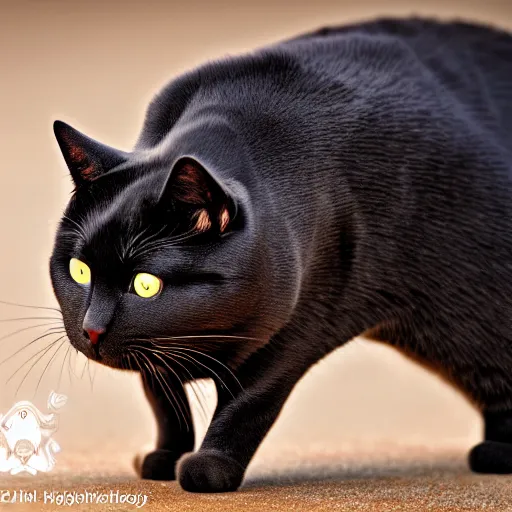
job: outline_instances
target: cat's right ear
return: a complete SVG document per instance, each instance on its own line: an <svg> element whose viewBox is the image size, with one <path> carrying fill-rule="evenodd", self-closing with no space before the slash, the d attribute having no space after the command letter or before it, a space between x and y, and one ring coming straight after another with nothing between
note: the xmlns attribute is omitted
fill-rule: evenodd
<svg viewBox="0 0 512 512"><path fill-rule="evenodd" d="M76 187L78 187L92 181L115 167L125 162L129 154L100 143L90 138L63 122L59 121L55 121L53 126L55 135L65 161L68 167Z"/></svg>

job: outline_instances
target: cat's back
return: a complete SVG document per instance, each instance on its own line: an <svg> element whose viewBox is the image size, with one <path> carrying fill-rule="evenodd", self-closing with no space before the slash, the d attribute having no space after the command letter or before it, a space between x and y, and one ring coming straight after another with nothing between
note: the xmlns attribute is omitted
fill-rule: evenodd
<svg viewBox="0 0 512 512"><path fill-rule="evenodd" d="M224 119L251 150L264 156L270 152L283 154L302 147L304 140L315 141L317 148L327 145L346 157L357 143L372 148L386 136L394 142L390 149L421 131L421 138L431 142L438 139L458 141L463 131L467 136L461 144L472 145L466 141L476 139L492 152L512 162L512 36L506 32L483 26L460 23L442 23L430 20L412 18L408 19L389 19L322 29L239 56L208 63L172 81L160 91L149 107L137 147L141 149L156 146L171 132L180 137L189 125L200 126L210 134L214 119ZM282 166L280 173L285 173L289 166Z"/></svg>
<svg viewBox="0 0 512 512"><path fill-rule="evenodd" d="M487 26L462 22L439 22L434 20L418 18L398 19L387 18L373 21L336 27L326 27L300 36L285 43L298 49L298 53L305 51L326 71L336 73L343 61L354 67L359 66L377 70L374 84L361 82L360 86L375 94L379 93L379 79L377 73L401 76L432 83L437 87L436 94L448 96L466 109L472 118L505 140L508 147L512 152L512 35L508 32ZM401 87L397 79L395 87Z"/></svg>
<svg viewBox="0 0 512 512"><path fill-rule="evenodd" d="M366 40L373 40L374 44L382 46L381 58L385 58L385 43L395 42L395 46L407 47L417 58L448 86L452 84L456 87L457 83L468 84L470 78L475 78L475 74L485 75L486 83L480 82L479 85L495 86L496 93L507 93L506 97L510 98L510 87L512 83L512 34L503 30L484 25L456 21L452 22L444 22L420 18L409 18L399 19L385 18L379 20L336 27L327 27L305 34L289 41L291 43L325 40L338 47L341 56L346 53L347 43ZM319 47L318 57L322 59L322 51Z"/></svg>

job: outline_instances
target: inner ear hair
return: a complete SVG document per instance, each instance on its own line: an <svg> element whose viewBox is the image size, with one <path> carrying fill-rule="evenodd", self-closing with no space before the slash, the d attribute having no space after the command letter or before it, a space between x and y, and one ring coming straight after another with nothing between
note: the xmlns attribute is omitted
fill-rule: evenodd
<svg viewBox="0 0 512 512"><path fill-rule="evenodd" d="M173 204L175 211L189 212L192 223L192 229L202 233L214 229L221 233L226 232L231 220L233 206L229 196L215 177L201 163L190 157L184 157L175 164L157 202L162 205Z"/></svg>
<svg viewBox="0 0 512 512"><path fill-rule="evenodd" d="M219 216L219 227L221 234L225 231L229 224L230 220L230 214L227 206L224 206L221 210Z"/></svg>
<svg viewBox="0 0 512 512"><path fill-rule="evenodd" d="M202 208L194 213L193 217L194 227L193 229L200 232L205 232L211 229L213 224L211 215L206 208ZM230 220L230 216L229 211L227 205L224 205L221 209L217 216L217 225L220 232L221 233L225 232L229 224Z"/></svg>
<svg viewBox="0 0 512 512"><path fill-rule="evenodd" d="M195 222L193 229L200 232L204 232L208 231L211 227L212 223L211 222L210 216L207 210L203 208L199 210L193 215L193 219Z"/></svg>

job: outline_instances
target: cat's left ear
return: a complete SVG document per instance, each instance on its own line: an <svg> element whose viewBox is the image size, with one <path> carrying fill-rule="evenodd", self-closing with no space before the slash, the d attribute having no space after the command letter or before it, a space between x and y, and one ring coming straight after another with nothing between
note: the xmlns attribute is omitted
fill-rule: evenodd
<svg viewBox="0 0 512 512"><path fill-rule="evenodd" d="M159 204L164 206L171 205L191 210L196 221L196 228L204 231L215 225L222 233L226 230L235 213L236 204L228 191L215 176L196 160L190 157L186 157L181 159L174 165L158 200Z"/></svg>
<svg viewBox="0 0 512 512"><path fill-rule="evenodd" d="M77 187L93 180L110 170L126 161L129 154L100 143L88 137L82 133L63 122L59 121L55 121L53 126L56 138L74 182Z"/></svg>

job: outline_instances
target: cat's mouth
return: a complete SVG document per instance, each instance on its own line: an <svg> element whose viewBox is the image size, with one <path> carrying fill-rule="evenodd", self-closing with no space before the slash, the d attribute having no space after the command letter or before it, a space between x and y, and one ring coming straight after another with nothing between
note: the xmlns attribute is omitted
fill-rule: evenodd
<svg viewBox="0 0 512 512"><path fill-rule="evenodd" d="M71 336L68 335L71 345L77 350L87 357L88 359L113 368L123 368L122 363L122 352L114 348L118 345L107 338L100 342L94 343L83 335Z"/></svg>

